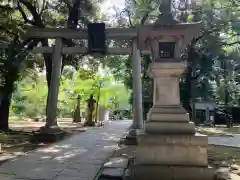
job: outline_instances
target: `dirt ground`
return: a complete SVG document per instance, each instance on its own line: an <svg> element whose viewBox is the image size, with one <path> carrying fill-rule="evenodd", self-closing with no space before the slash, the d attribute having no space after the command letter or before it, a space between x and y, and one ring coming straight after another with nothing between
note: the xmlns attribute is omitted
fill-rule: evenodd
<svg viewBox="0 0 240 180"><path fill-rule="evenodd" d="M217 168L223 166L230 166L234 164L240 166L240 148L234 147L219 146L215 145L209 145L208 148L208 156L209 164Z"/></svg>
<svg viewBox="0 0 240 180"><path fill-rule="evenodd" d="M5 133L0 133L0 142L1 146L0 161L4 161L19 155L25 154L27 152L35 149L41 147L48 145L49 144L38 142L40 143L35 143L31 141L31 138L33 134L32 131L37 131L41 127L45 125L45 122L24 121L18 121L10 121L10 127L13 132ZM58 122L60 128L66 132L67 136L70 136L71 134L78 133L85 131L83 127L82 123L72 123L72 119L59 119Z"/></svg>
<svg viewBox="0 0 240 180"><path fill-rule="evenodd" d="M42 122L38 122L28 121L11 121L10 124L11 129L15 132L7 134L0 133L0 142L2 147L2 151L0 155L0 163L11 158L21 155L27 152L46 145L48 144L41 143L35 144L30 141L32 135L32 131L36 131L46 123ZM240 178L240 148L212 145L208 145L208 156L209 164L216 169L220 167L228 167L235 166L230 170ZM231 134L240 134L240 127L227 128L223 127L211 128L202 127L198 127L197 132L211 136L231 136ZM72 123L72 119L58 119L59 126L70 135L75 133L79 133L85 131L81 123ZM116 151L114 156L125 155L125 156L134 157L136 148L134 146L130 147L122 147Z"/></svg>

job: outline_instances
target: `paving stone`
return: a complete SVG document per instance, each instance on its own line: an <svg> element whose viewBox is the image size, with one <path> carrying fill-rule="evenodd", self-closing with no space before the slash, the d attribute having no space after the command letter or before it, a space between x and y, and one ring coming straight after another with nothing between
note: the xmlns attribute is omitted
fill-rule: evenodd
<svg viewBox="0 0 240 180"><path fill-rule="evenodd" d="M127 168L128 163L128 159L127 158L119 157L112 157L114 158L110 158L109 161L104 164L104 167L115 168Z"/></svg>
<svg viewBox="0 0 240 180"><path fill-rule="evenodd" d="M53 179L54 180L94 180L91 178L87 178L75 177L63 176L59 176Z"/></svg>
<svg viewBox="0 0 240 180"><path fill-rule="evenodd" d="M83 164L77 163L73 163L71 164L66 168L69 169L84 170L89 170L90 169L97 170L97 172L101 169L101 165L93 164Z"/></svg>
<svg viewBox="0 0 240 180"><path fill-rule="evenodd" d="M121 179L124 173L124 170L126 169L122 168L105 168L102 170L101 177L108 178L114 178Z"/></svg>
<svg viewBox="0 0 240 180"><path fill-rule="evenodd" d="M105 124L104 128L93 128L82 133L73 136L65 140L56 143L48 147L39 149L26 155L20 157L13 161L8 161L0 166L0 180L93 180L99 172L102 166L112 153L118 141L130 125L132 121L117 121L115 122Z"/></svg>
<svg viewBox="0 0 240 180"><path fill-rule="evenodd" d="M105 161L104 159L104 161L99 159L90 159L86 158L82 159L83 158L79 159L75 159L74 162L77 164L93 164L94 166L94 164L98 165L102 165Z"/></svg>
<svg viewBox="0 0 240 180"><path fill-rule="evenodd" d="M98 173L100 169L94 169L90 168L92 169L80 169L82 170L74 169L65 169L65 170L58 174L58 176L63 177L78 177L80 179L85 179L83 178L90 179L94 180L94 179Z"/></svg>
<svg viewBox="0 0 240 180"><path fill-rule="evenodd" d="M9 154L3 154L5 153L1 154L0 159L0 163L2 163L6 161L10 160L16 157L16 156Z"/></svg>
<svg viewBox="0 0 240 180"><path fill-rule="evenodd" d="M0 174L0 180L13 180L15 176L16 175L14 175Z"/></svg>
<svg viewBox="0 0 240 180"><path fill-rule="evenodd" d="M208 142L209 144L220 145L225 146L236 147L240 147L240 134L234 134L233 137L208 137Z"/></svg>
<svg viewBox="0 0 240 180"><path fill-rule="evenodd" d="M16 173L15 179L19 178L20 179L35 180L51 180L59 174L59 172L55 172L50 170L43 172L33 171L26 170Z"/></svg>

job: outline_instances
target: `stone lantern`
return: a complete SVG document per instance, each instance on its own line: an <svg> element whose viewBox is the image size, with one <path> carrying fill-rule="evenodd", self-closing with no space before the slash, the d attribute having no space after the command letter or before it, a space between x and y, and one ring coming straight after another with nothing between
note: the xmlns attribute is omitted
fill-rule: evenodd
<svg viewBox="0 0 240 180"><path fill-rule="evenodd" d="M159 17L155 24L139 27L138 38L138 48L141 50L149 49L152 53L153 62L149 68L149 74L154 80L154 89L153 106L148 113L147 121L145 125L144 133L138 136L138 145L136 151L136 157L131 175L132 179L145 180L168 180L172 179L177 180L213 180L213 172L211 168L208 168L208 163L207 150L208 140L206 136L199 136L195 134L195 127L194 123L189 121L189 117L185 110L180 104L179 85L179 80L187 66L187 62L181 59L182 52L186 49L191 40L196 36L201 27L201 23L180 23L173 18L170 12L170 0L161 0L164 5L163 15Z"/></svg>

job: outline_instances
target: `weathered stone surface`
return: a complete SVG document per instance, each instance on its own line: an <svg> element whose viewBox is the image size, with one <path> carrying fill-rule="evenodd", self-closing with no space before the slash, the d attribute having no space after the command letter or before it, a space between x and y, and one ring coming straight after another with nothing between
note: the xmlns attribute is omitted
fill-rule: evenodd
<svg viewBox="0 0 240 180"><path fill-rule="evenodd" d="M124 172L125 169L123 168L105 168L102 170L101 177L106 178L111 178L122 179Z"/></svg>
<svg viewBox="0 0 240 180"><path fill-rule="evenodd" d="M176 105L180 104L179 87L179 79L178 77L170 76L157 76L155 77L154 78L154 85L155 83L154 90L154 104L159 105ZM159 72L157 69L155 73L157 73ZM153 63L153 67L155 64L156 63ZM167 70L170 71L172 70Z"/></svg>
<svg viewBox="0 0 240 180"><path fill-rule="evenodd" d="M154 122L148 121L150 122L146 122L145 128L145 132L147 133L160 134L195 134L195 127L194 123L190 122L189 123L185 123L165 122Z"/></svg>
<svg viewBox="0 0 240 180"><path fill-rule="evenodd" d="M195 146L170 145L152 146L145 146L139 145L139 146L136 151L136 158L135 163L138 164L142 164L163 165L183 165L202 166L206 166L208 165L207 152L207 147Z"/></svg>
<svg viewBox="0 0 240 180"><path fill-rule="evenodd" d="M114 158L110 158L109 161L104 164L104 167L113 168L127 168L128 163L128 159L127 158L119 157L112 157Z"/></svg>
<svg viewBox="0 0 240 180"><path fill-rule="evenodd" d="M181 166L168 166L148 165L136 165L131 172L131 179L144 180L174 180L213 180L214 176L214 170L210 168L204 167Z"/></svg>
<svg viewBox="0 0 240 180"><path fill-rule="evenodd" d="M144 134L138 136L138 143L139 145L143 144L147 146L148 145L173 145L171 144L178 145L183 145L202 146L207 146L208 144L208 138L207 136L203 136L195 135L194 136L190 135L160 135L160 136L155 134L155 135Z"/></svg>

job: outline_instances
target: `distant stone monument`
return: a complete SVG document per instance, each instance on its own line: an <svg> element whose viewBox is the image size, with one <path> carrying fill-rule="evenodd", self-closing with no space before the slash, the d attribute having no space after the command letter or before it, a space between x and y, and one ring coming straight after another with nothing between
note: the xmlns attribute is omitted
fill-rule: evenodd
<svg viewBox="0 0 240 180"><path fill-rule="evenodd" d="M81 122L81 115L80 106L80 102L81 98L79 94L77 97L77 104L74 112L73 121L74 123Z"/></svg>
<svg viewBox="0 0 240 180"><path fill-rule="evenodd" d="M95 124L94 119L93 121L93 116L95 108L96 100L94 99L92 94L91 94L89 99L87 101L87 118L85 124L87 126L94 126Z"/></svg>

